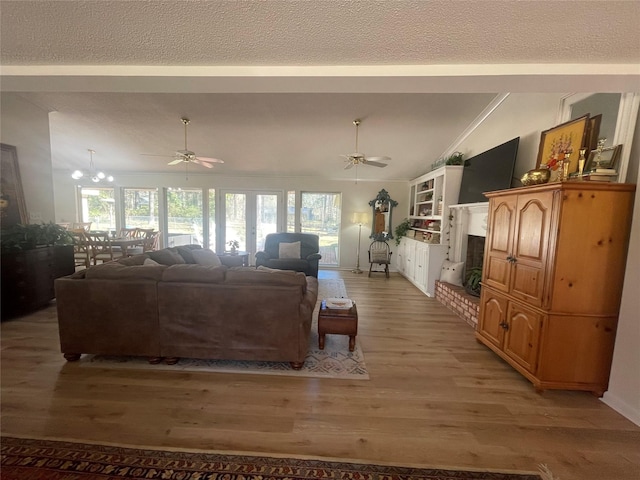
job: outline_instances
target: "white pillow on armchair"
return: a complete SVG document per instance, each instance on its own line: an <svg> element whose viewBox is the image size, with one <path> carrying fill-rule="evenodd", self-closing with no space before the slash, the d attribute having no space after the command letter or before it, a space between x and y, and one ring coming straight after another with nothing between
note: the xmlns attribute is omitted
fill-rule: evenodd
<svg viewBox="0 0 640 480"><path fill-rule="evenodd" d="M288 243L279 243L279 259L300 259L301 244L300 240L296 242Z"/></svg>

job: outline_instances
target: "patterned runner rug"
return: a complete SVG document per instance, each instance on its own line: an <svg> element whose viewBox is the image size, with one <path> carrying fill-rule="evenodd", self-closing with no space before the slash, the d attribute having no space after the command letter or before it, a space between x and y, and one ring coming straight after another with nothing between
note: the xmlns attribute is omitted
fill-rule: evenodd
<svg viewBox="0 0 640 480"><path fill-rule="evenodd" d="M279 458L243 455L227 455L215 453L194 453L139 449L65 442L2 437L1 442L2 480L83 480L98 479L103 480L130 479L231 480L300 480L331 479L382 480L541 480L541 475L529 474L416 468L289 458Z"/></svg>
<svg viewBox="0 0 640 480"><path fill-rule="evenodd" d="M320 301L324 298L339 297L346 297L347 293L343 281L339 279L320 279L318 301L314 313L311 330L309 351L302 369L294 371L288 362L271 362L194 359L181 358L175 365L167 365L163 363L156 365L150 365L145 357L123 357L99 355L83 355L78 363L81 367L121 368L157 370L161 369L172 370L216 372L258 374L369 380L369 376L364 360L364 356L357 340L354 352L348 351L348 337L341 335L326 335L325 350L320 350L318 346L317 321Z"/></svg>

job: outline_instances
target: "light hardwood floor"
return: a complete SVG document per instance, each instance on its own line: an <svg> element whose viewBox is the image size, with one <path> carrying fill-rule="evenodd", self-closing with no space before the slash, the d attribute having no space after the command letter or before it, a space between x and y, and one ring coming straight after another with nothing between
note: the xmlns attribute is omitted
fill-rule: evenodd
<svg viewBox="0 0 640 480"><path fill-rule="evenodd" d="M530 383L474 339L473 330L434 299L427 298L397 273L386 279L381 273L371 278L346 272L322 272L320 277L343 277L349 296L357 301L359 314L358 337L370 375L370 381L250 375L87 369L66 363L59 352L55 307L2 324L1 432L8 435L151 447L243 452L338 459L416 466L537 472L538 464L545 463L560 480L631 480L640 478L640 429L589 393L559 391L535 392Z"/></svg>

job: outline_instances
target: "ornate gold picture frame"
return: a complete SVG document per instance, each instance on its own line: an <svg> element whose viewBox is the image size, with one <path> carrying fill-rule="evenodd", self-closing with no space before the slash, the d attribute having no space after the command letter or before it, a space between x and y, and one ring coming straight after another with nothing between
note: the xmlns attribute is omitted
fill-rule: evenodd
<svg viewBox="0 0 640 480"><path fill-rule="evenodd" d="M564 159L567 152L571 152L569 158L570 162L568 172L569 174L578 170L578 163L579 151L584 145L589 123L589 113L579 118L564 123L542 132L541 137L536 167L547 166L551 172L550 182L558 180L560 163Z"/></svg>

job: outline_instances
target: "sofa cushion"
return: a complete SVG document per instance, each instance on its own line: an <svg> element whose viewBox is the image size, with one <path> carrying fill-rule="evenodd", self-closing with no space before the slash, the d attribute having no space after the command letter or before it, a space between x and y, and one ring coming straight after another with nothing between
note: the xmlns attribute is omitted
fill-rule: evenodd
<svg viewBox="0 0 640 480"><path fill-rule="evenodd" d="M195 264L197 263L192 254L192 251L201 249L202 247L200 245L193 244L189 245L184 245L176 247L179 255L184 259L185 263L190 264Z"/></svg>
<svg viewBox="0 0 640 480"><path fill-rule="evenodd" d="M155 265L160 265L159 263L150 258L146 258L143 263L144 266Z"/></svg>
<svg viewBox="0 0 640 480"><path fill-rule="evenodd" d="M289 271L284 271L273 269L257 269L250 267L241 267L236 269L231 269L226 272L226 279L225 283L236 284L261 284L291 286L297 285L302 287L304 293L307 285L305 274L301 272Z"/></svg>
<svg viewBox="0 0 640 480"><path fill-rule="evenodd" d="M162 277L162 281L167 282L200 283L222 283L225 278L226 267L222 266L209 266L193 264L176 264L165 269Z"/></svg>
<svg viewBox="0 0 640 480"><path fill-rule="evenodd" d="M123 257L117 260L117 263L127 266L143 265L145 261L149 258L146 254L141 254L139 255L134 255L130 257Z"/></svg>
<svg viewBox="0 0 640 480"><path fill-rule="evenodd" d="M186 263L182 256L177 252L177 249L173 248L168 248L160 250L147 252L147 255L155 261L163 265L167 265L168 266L176 264L182 264Z"/></svg>
<svg viewBox="0 0 640 480"><path fill-rule="evenodd" d="M202 249L198 250L194 250L192 253L192 256L196 264L200 265L215 266L221 266L222 264L219 258L216 253L209 249Z"/></svg>
<svg viewBox="0 0 640 480"><path fill-rule="evenodd" d="M300 241L288 243L283 242L279 244L279 259L300 259L300 245L301 245Z"/></svg>
<svg viewBox="0 0 640 480"><path fill-rule="evenodd" d="M132 266L126 266L115 262L98 265L87 269L85 279L137 279L160 280L164 271L167 267L163 265L151 266L138 265Z"/></svg>

